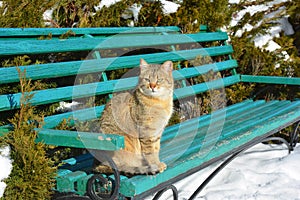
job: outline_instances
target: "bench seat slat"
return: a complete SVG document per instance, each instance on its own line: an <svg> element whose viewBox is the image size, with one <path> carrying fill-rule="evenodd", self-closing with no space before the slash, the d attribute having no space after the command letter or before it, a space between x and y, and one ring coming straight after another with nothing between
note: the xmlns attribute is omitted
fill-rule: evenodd
<svg viewBox="0 0 300 200"><path fill-rule="evenodd" d="M191 141L191 146L185 154L189 155L194 151L199 151L199 144L203 143L202 147L209 145L222 137L222 135L231 134L231 135L237 132L241 132L243 129L247 129L252 126L260 122L254 116L254 112L260 112L259 116L267 120L271 115L273 109L274 109L279 105L281 109L286 110L285 106L291 103L287 101L285 102L265 103L261 105L254 109L250 107L246 110L238 112L229 112L229 115L223 116L223 118L212 118L209 120L202 121L198 124L193 126L182 128L183 130L179 130L180 134L178 137L178 135L172 140L164 141L165 144L171 141L170 144L165 147L161 146L163 150L161 156L166 155L170 160L174 155L175 149L180 148L181 144L173 141L173 140L178 141L187 140ZM246 113L247 116L241 120L240 115ZM223 134L221 135L221 131Z"/></svg>
<svg viewBox="0 0 300 200"><path fill-rule="evenodd" d="M176 161L172 162L164 173L153 176L146 177L144 176L136 176L130 179L124 180L121 183L121 193L127 196L132 196L143 192L167 181L171 179L175 180L176 174L184 175L187 171L194 172L205 167L210 163L218 160L228 155L234 151L235 152L247 143L254 140L256 138L261 138L271 134L280 127L283 128L296 121L300 119L300 102L290 102L288 108L281 108L281 111L272 110L277 113L275 113L271 116L266 115L258 122L256 126L248 126L247 128L239 127L239 130L234 130L230 133L223 131L221 136L215 145L207 147L207 152L205 149L201 149L201 153L192 156L183 158ZM200 149L202 144L200 143L197 148L192 144L191 147ZM277 103L279 108L281 103L286 104L285 100ZM184 162L188 159L188 162Z"/></svg>
<svg viewBox="0 0 300 200"><path fill-rule="evenodd" d="M118 48L147 47L165 45L170 45L191 43L204 42L228 40L227 34L223 32L212 32L214 33L190 34L182 34L160 35L146 35L131 37L122 37L96 38L82 38L62 40L32 40L28 41L11 39L12 40L0 40L0 49L1 55L14 55L33 54L56 53L68 52L85 51L90 51L96 49L111 49Z"/></svg>
<svg viewBox="0 0 300 200"><path fill-rule="evenodd" d="M177 141L188 140L192 141L190 147L183 153L175 154L171 152L181 152L179 151L181 144L179 141L171 150L167 149L163 151L166 156L165 162L167 163L172 161L176 156L184 158L189 157L193 154L198 152L203 151L208 147L215 144L219 140L227 140L232 137L235 137L240 134L247 134L253 127L262 126L265 122L273 119L280 115L284 112L291 112L295 105L284 107L289 103L283 102L283 105L279 105L277 114L273 115L272 110L276 110L277 106L272 105L273 109L269 109L267 112L265 111L259 114L259 121L253 114L248 116L248 119L242 120L236 116L233 118L229 117L227 120L227 117L224 125L221 121L212 122L216 125L212 126L208 125L200 129L195 130L193 131L197 133L196 137L192 137L187 139L185 138L176 138ZM282 104L280 102L276 104Z"/></svg>
<svg viewBox="0 0 300 200"><path fill-rule="evenodd" d="M44 64L25 66L21 66L18 68L22 71L26 70L26 77L30 79L35 80L45 78L54 78L74 75L100 72L127 68L131 68L135 67L139 65L139 61L142 57L149 63L162 63L167 60L178 61L195 59L198 55L207 56L216 56L220 55L229 54L233 52L232 46L228 45L226 46L205 48L201 49L187 50L168 52L150 54L146 54L134 56L130 56L114 58L103 58L99 60L74 61L70 62L64 62L52 64ZM11 67L7 68L0 68L0 76L1 84L8 83L19 82L18 73L16 67ZM234 68L236 61L231 61Z"/></svg>
<svg viewBox="0 0 300 200"><path fill-rule="evenodd" d="M186 121L177 125L171 126L172 127L167 127L164 132L164 136L161 141L168 142L168 140L172 140L174 137L179 138L188 136L187 134L191 133L193 134L195 127L200 130L201 128L209 126L212 122L216 123L223 120L228 118L238 117L242 114L244 113L248 113L253 110L262 109L270 105L265 103L265 102L266 101L261 100L259 101L245 101L245 103L243 103L233 104L237 106L231 106L227 108L229 109L223 109L216 111L209 115L205 115L198 118L194 118Z"/></svg>
<svg viewBox="0 0 300 200"><path fill-rule="evenodd" d="M177 155L173 152L179 152L180 156L184 159L191 154L197 152L202 151L204 147L216 142L216 140L220 140L227 139L238 134L242 134L249 131L254 125L254 127L263 125L266 121L272 120L279 116L282 116L284 112L288 113L293 112L293 109L299 110L300 103L292 103L288 101L281 101L271 105L271 104L268 105L269 109L263 112L256 117L253 113L249 113L248 119L242 120L236 115L230 115L228 118L226 115L225 121L218 119L212 122L216 122L213 127L209 126L212 125L204 122L199 124L199 128L197 125L190 128L181 136L174 138L174 140L168 141L163 140L161 158L165 158L163 160L169 164ZM181 141L191 141L191 145L186 147ZM265 110L266 107L262 104L257 111L261 110ZM182 154L180 154L180 150L181 148ZM166 135L165 132L163 138ZM167 144L171 143L172 145Z"/></svg>

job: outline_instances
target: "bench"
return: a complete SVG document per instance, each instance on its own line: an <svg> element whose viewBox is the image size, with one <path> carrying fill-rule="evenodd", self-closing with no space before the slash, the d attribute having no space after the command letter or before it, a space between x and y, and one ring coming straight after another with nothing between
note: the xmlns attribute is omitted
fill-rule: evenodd
<svg viewBox="0 0 300 200"><path fill-rule="evenodd" d="M297 140L297 131L300 119L300 99L288 100L274 100L270 101L249 99L232 105L225 105L227 99L223 89L239 83L276 84L300 86L300 78L261 76L244 75L237 73L238 63L232 57L233 47L227 43L228 35L224 32L201 32L194 34L181 34L179 27L147 27L145 28L123 28L25 29L0 28L0 58L3 60L17 56L27 55L31 58L45 58L43 63L24 66L0 68L0 85L19 83L18 69L25 70L27 79L58 83L56 88L45 89L33 91L33 96L29 103L38 108L63 101L78 102L80 106L63 113L54 113L45 117L43 127L38 129L36 141L56 146L116 151L124 147L124 137L116 135L106 135L82 128L86 124L100 117L105 105L104 99L111 98L112 93L134 89L137 79L136 69L142 57L149 63L162 63L167 60L173 61L175 68L173 75L175 81L174 104L178 115L175 123L165 128L161 141L160 159L168 165L165 171L156 175L139 175L128 177L119 174L116 168L113 175L96 174L91 171L94 158L90 152L64 160L58 171L54 190L58 192L56 198L61 199L75 198L108 199L141 199L156 192L154 199L158 199L162 193L169 189L173 191L174 199L178 199L178 191L172 184L216 162L224 161L199 187L191 197L192 200L222 168L242 152L256 144L271 140L278 140L287 144L291 151ZM20 107L20 92L8 94L0 94L0 114L5 114ZM211 112L203 114L196 103L203 94L209 94L211 102ZM281 138L269 137L294 123L296 130L291 132L290 144ZM9 123L0 127L0 135L6 134L13 128ZM54 129L65 120L71 130L60 130ZM221 99L223 103L214 102L214 98ZM113 168L114 163L107 157ZM91 97L93 102L87 103ZM90 80L85 82L85 78Z"/></svg>

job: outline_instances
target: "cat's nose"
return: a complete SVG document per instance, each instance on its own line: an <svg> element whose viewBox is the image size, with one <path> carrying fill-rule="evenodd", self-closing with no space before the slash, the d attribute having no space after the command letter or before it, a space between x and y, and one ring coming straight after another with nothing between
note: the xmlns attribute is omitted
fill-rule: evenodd
<svg viewBox="0 0 300 200"><path fill-rule="evenodd" d="M156 83L150 83L149 85L153 92L154 92L155 86L156 88Z"/></svg>

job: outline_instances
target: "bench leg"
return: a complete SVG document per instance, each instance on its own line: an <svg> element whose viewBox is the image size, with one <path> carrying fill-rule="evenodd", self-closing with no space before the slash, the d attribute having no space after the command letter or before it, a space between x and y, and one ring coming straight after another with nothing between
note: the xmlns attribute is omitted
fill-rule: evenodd
<svg viewBox="0 0 300 200"><path fill-rule="evenodd" d="M177 189L174 185L170 185L166 187L160 191L154 196L153 200L157 200L161 197L163 193L170 189L172 190L173 194L173 198L174 200L178 200L178 193Z"/></svg>
<svg viewBox="0 0 300 200"><path fill-rule="evenodd" d="M109 200L113 200L118 199L120 187L120 174L118 170L116 165L112 159L107 156L106 155L106 159L113 170L113 174L114 178L109 177L105 177L100 174L95 174L88 180L87 189L87 193L89 197L93 200L102 200L104 199Z"/></svg>
<svg viewBox="0 0 300 200"><path fill-rule="evenodd" d="M188 200L192 200L196 198L197 196L210 181L223 169L233 160L238 156L248 149L254 146L259 143L263 142L274 141L279 141L286 145L287 145L289 153L292 151L293 151L293 146L290 145L285 139L278 137L270 137L261 140L240 150L233 154L228 158L221 164L218 167L218 168L213 171L204 181L191 196ZM299 126L299 122L295 129L296 131Z"/></svg>
<svg viewBox="0 0 300 200"><path fill-rule="evenodd" d="M294 130L290 133L290 145L293 149L299 141L299 132L300 120L299 122L295 124Z"/></svg>

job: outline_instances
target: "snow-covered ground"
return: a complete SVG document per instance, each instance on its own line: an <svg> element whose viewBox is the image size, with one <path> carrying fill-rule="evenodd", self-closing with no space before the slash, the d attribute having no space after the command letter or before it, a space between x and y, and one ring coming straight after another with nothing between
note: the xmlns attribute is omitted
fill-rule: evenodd
<svg viewBox="0 0 300 200"><path fill-rule="evenodd" d="M198 196L196 200L300 200L300 172L299 168L300 164L300 144L298 144L294 152L288 155L288 152L286 146L277 146L258 144L250 149L242 155L234 160L219 173L204 189ZM188 199L203 181L215 168L215 166L211 166L175 184L179 192L179 199L182 200ZM161 200L166 200L173 199L170 190L161 197Z"/></svg>
<svg viewBox="0 0 300 200"><path fill-rule="evenodd" d="M211 181L196 199L199 200L300 200L300 172L299 168L300 164L300 144L298 144L294 151L288 155L286 146L276 146L259 144L249 150L232 162ZM210 173L214 170L215 166L211 166L175 184L175 185L179 191L179 199L183 200L187 199ZM12 168L11 160L9 158L9 148L2 148L0 151L0 197L3 195L5 184L2 179L7 178ZM172 199L171 193L167 192L161 198L161 200L167 200Z"/></svg>

